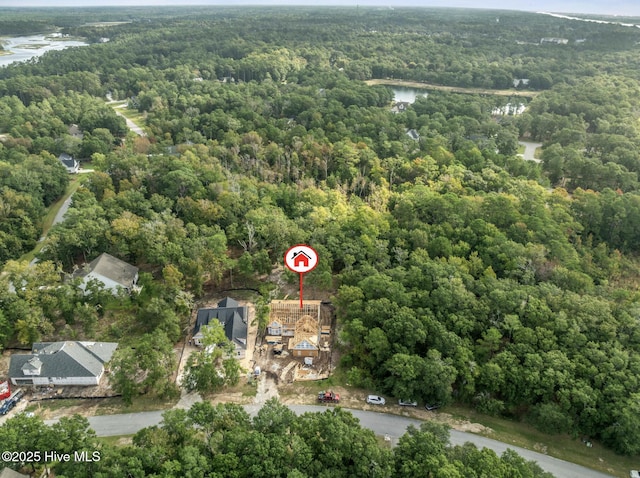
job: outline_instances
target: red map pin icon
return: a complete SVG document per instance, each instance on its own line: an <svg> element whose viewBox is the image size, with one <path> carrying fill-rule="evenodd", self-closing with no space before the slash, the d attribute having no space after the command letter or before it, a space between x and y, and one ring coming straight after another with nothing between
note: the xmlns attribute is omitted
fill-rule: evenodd
<svg viewBox="0 0 640 478"><path fill-rule="evenodd" d="M319 258L317 252L310 246L302 244L298 244L290 248L285 252L284 261L287 268L294 272L299 274L300 280L300 308L303 308L303 275L311 271L317 266Z"/></svg>

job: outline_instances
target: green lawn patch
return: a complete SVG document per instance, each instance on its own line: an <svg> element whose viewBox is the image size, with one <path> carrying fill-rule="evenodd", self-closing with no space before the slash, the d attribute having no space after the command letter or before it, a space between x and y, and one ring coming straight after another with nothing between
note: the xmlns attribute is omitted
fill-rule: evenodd
<svg viewBox="0 0 640 478"><path fill-rule="evenodd" d="M541 159L542 154L543 150L543 148L541 147L539 147L535 149L534 154L534 158L537 159Z"/></svg>
<svg viewBox="0 0 640 478"><path fill-rule="evenodd" d="M256 381L251 383L245 383L245 384L241 386L242 396L245 397L256 397L257 395L257 385Z"/></svg>
<svg viewBox="0 0 640 478"><path fill-rule="evenodd" d="M120 110L123 114L125 116L139 126L144 127L146 119L146 114L142 112L135 110L125 108Z"/></svg>
<svg viewBox="0 0 640 478"><path fill-rule="evenodd" d="M97 437L98 442L102 443L106 445L115 446L125 446L132 443L131 442L134 435L116 435L118 436Z"/></svg>
<svg viewBox="0 0 640 478"><path fill-rule="evenodd" d="M581 437L572 437L568 435L548 435L525 423L481 414L465 406L456 405L447 407L444 411L459 419L463 419L482 424L493 431L482 435L510 444L549 455L563 460L616 476L627 477L630 469L637 467L640 460L636 457L624 457L616 454L596 441L592 441L593 446L589 448L582 442Z"/></svg>
<svg viewBox="0 0 640 478"><path fill-rule="evenodd" d="M136 124L138 126L144 129L146 120L146 112L141 112L134 109L130 109L126 107L120 107L128 102L124 101L121 101L123 102L111 103L111 106L114 107L115 111Z"/></svg>
<svg viewBox="0 0 640 478"><path fill-rule="evenodd" d="M56 400L44 400L32 401L25 409L26 412L35 412L36 414L40 411L44 410L49 411L55 411L77 406L81 404L82 400L74 399L58 399Z"/></svg>
<svg viewBox="0 0 640 478"><path fill-rule="evenodd" d="M64 415L72 415L76 413L83 415L106 415L143 412L149 411L166 410L172 408L177 402L177 400L163 400L153 397L136 397L131 405L126 405L120 397L114 397L112 398L80 399L72 398L66 399L44 400L31 402L26 409L27 412L50 412L65 411Z"/></svg>
<svg viewBox="0 0 640 478"><path fill-rule="evenodd" d="M140 396L142 397L135 397L131 405L127 405L120 397L101 399L96 410L96 415L107 415L123 413L134 413L150 411L167 410L176 405L178 400L164 400L154 397Z"/></svg>

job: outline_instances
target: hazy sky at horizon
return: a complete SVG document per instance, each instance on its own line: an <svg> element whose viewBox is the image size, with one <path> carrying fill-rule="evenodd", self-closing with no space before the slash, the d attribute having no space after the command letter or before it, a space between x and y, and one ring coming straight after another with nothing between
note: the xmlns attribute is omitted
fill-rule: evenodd
<svg viewBox="0 0 640 478"><path fill-rule="evenodd" d="M495 9L534 11L543 11L567 13L589 13L609 15L640 16L640 0L508 0L485 0L481 2L474 0L309 0L209 0L54 0L0 0L0 7L42 7L123 6L184 5L314 5L357 6L400 7L404 6L421 7L449 7Z"/></svg>

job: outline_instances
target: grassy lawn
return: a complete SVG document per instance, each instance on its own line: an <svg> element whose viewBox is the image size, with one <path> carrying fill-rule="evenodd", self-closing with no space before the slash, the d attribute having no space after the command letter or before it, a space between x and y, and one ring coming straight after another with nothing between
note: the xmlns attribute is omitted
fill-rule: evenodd
<svg viewBox="0 0 640 478"><path fill-rule="evenodd" d="M78 413L82 415L106 415L143 412L150 411L164 410L172 408L177 402L177 400L170 401L149 397L141 397L134 399L131 405L127 406L119 396L112 398L90 399L72 399L44 400L30 403L27 407L25 411L40 412L54 412L62 410L68 410L69 414Z"/></svg>
<svg viewBox="0 0 640 478"><path fill-rule="evenodd" d="M331 389L335 387L340 387L353 392L360 392L363 390L347 384L346 374L342 369L337 368L332 375L325 379L321 380L295 382L289 386L282 387L279 391L280 395L287 396L297 395L298 394L303 393L315 398L319 391Z"/></svg>
<svg viewBox="0 0 640 478"><path fill-rule="evenodd" d="M124 115L127 118L137 124L138 126L143 127L145 123L145 114L138 111L126 108L118 108L118 111Z"/></svg>
<svg viewBox="0 0 640 478"><path fill-rule="evenodd" d="M285 401L288 400L301 404L314 405L318 404L317 399L319 391L334 391L342 395L340 405L346 408L361 409L365 407L364 397L369 393L373 393L372 390L366 390L347 384L346 374L339 368L331 376L323 380L295 382L291 384L280 384L278 388L279 394ZM394 413L397 411L390 406L389 409L380 410L386 413ZM356 398L361 396L362 400Z"/></svg>
<svg viewBox="0 0 640 478"><path fill-rule="evenodd" d="M241 375L239 383L235 385L230 385L209 393L201 393L202 401L217 402L215 401L234 403L242 405L253 403L252 399L257 396L258 388L257 389L258 383L252 375L247 381L246 375Z"/></svg>
<svg viewBox="0 0 640 478"><path fill-rule="evenodd" d="M99 437L96 439L100 442L107 445L116 446L120 446L130 444L132 439L134 435L118 435L120 436Z"/></svg>
<svg viewBox="0 0 640 478"><path fill-rule="evenodd" d="M117 397L115 398L101 399L96 411L96 415L107 415L123 413L135 413L149 411L164 410L169 409L176 405L179 400L163 400L156 398L143 396L143 397L134 398L132 405L126 405L121 398Z"/></svg>
<svg viewBox="0 0 640 478"><path fill-rule="evenodd" d="M627 477L630 469L637 468L640 461L637 457L623 457L604 447L599 442L593 442L592 448L588 448L579 437L573 438L567 435L547 435L525 423L488 416L478 413L470 408L457 405L446 407L443 411L451 414L457 418L465 419L482 424L492 429L493 433L487 433L483 435L506 443L542 453L596 470L622 477Z"/></svg>
<svg viewBox="0 0 640 478"><path fill-rule="evenodd" d="M53 411L61 410L72 406L76 406L80 404L81 400L69 399L62 399L58 400L52 400L34 401L30 402L25 409L26 412L33 412L37 413L42 410Z"/></svg>
<svg viewBox="0 0 640 478"><path fill-rule="evenodd" d="M246 383L236 386L240 388L243 397L256 397L257 395L257 386L256 382L252 382L250 385L250 383Z"/></svg>
<svg viewBox="0 0 640 478"><path fill-rule="evenodd" d="M69 198L79 187L81 178L76 174L70 181L64 195L56 202L50 206L46 214L42 220L42 236L46 236L51 228L56 215L62 206L65 200ZM33 250L23 255L18 261L25 261L29 262L33 259L43 246L43 242L39 241L36 245Z"/></svg>
<svg viewBox="0 0 640 478"><path fill-rule="evenodd" d="M543 150L542 147L539 147L535 149L534 154L534 158L539 159L541 159Z"/></svg>
<svg viewBox="0 0 640 478"><path fill-rule="evenodd" d="M118 102L111 103L111 106L120 114L126 118L133 122L138 126L144 129L146 118L146 112L140 112L136 110L121 106L127 104L127 101L120 101Z"/></svg>

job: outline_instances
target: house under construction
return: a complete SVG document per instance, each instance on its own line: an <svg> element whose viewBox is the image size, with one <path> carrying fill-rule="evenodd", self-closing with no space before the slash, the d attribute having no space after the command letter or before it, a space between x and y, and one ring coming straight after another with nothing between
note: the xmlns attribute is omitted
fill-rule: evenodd
<svg viewBox="0 0 640 478"><path fill-rule="evenodd" d="M267 332L270 337L281 337L289 352L295 357L317 357L320 351L321 321L320 313L321 301L304 301L302 309L298 300L273 300L270 305L270 320Z"/></svg>

